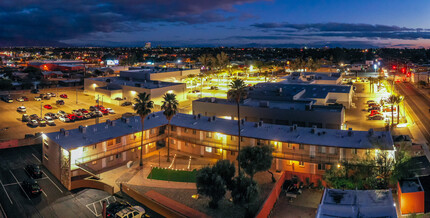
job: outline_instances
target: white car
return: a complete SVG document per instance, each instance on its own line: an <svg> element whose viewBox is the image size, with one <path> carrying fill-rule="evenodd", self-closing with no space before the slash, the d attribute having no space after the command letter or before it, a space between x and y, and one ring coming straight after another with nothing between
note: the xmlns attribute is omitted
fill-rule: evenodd
<svg viewBox="0 0 430 218"><path fill-rule="evenodd" d="M70 120L68 117L64 116L59 116L59 120L63 122L69 122Z"/></svg>
<svg viewBox="0 0 430 218"><path fill-rule="evenodd" d="M24 106L19 106L17 109L18 112L26 112L26 107Z"/></svg>
<svg viewBox="0 0 430 218"><path fill-rule="evenodd" d="M37 120L30 120L28 123L29 126L36 127L38 126L38 124Z"/></svg>
<svg viewBox="0 0 430 218"><path fill-rule="evenodd" d="M54 120L49 116L45 116L44 118L46 121L46 123L50 126L55 126L56 125Z"/></svg>
<svg viewBox="0 0 430 218"><path fill-rule="evenodd" d="M39 97L34 97L34 100L36 101L40 101L43 100Z"/></svg>
<svg viewBox="0 0 430 218"><path fill-rule="evenodd" d="M145 211L142 207L138 206L135 206L131 207L127 207L121 210L114 215L119 218L139 218L144 217Z"/></svg>
<svg viewBox="0 0 430 218"><path fill-rule="evenodd" d="M116 112L114 110L110 108L106 108L106 109L110 114L114 114Z"/></svg>

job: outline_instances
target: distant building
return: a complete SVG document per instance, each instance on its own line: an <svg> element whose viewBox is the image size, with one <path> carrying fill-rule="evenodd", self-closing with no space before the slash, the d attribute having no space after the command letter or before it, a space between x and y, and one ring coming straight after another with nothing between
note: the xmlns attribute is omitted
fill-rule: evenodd
<svg viewBox="0 0 430 218"><path fill-rule="evenodd" d="M61 71L43 71L41 72L44 79L58 78L62 78L63 74Z"/></svg>
<svg viewBox="0 0 430 218"><path fill-rule="evenodd" d="M326 84L337 85L341 84L342 80L342 75L339 73L327 73L307 72L292 72L290 75L280 78L283 79L280 83L291 84L299 83L318 84Z"/></svg>
<svg viewBox="0 0 430 218"><path fill-rule="evenodd" d="M187 76L191 74L193 75L197 75L200 73L200 69L193 69L171 68L149 67L136 68L132 67L130 67L128 71L122 71L120 72L124 75L128 74L126 75L135 74L133 75L142 79L151 80L156 80L168 82L177 82L182 80L183 79L187 78Z"/></svg>
<svg viewBox="0 0 430 218"><path fill-rule="evenodd" d="M56 71L69 72L73 72L77 71L84 70L84 62L82 61L68 60L42 60L40 61L33 61L29 62L27 66L32 67L38 68L43 71Z"/></svg>
<svg viewBox="0 0 430 218"><path fill-rule="evenodd" d="M58 132L54 132L43 135L43 147L42 164L68 189L72 189L74 181L86 175L96 175L100 172L124 165L128 162L138 160L140 154L139 150L142 149L144 154L155 151L165 145L167 139L166 128L171 128L170 135L170 149L210 158L236 160L238 153L237 143L240 139L243 146L269 145L273 147L274 164L275 170L286 171L288 177L297 176L303 181L309 176L311 182L316 184L318 180L322 180L324 172L342 161L352 160L357 157L372 156L376 149L384 150L394 155L393 142L389 131L360 131L310 128L269 124L262 122L253 122L241 121L241 138L238 138L237 121L197 115L191 115L179 113L172 118L171 125L167 127L168 121L161 111L150 114L145 120L144 129L143 145L141 148L141 120L139 116L135 116L93 125L70 130L62 129Z"/></svg>
<svg viewBox="0 0 430 218"><path fill-rule="evenodd" d="M345 120L345 112L343 106L329 106L313 105L314 101L273 101L261 99L255 99L247 98L240 105L241 117L247 121L255 122L262 121L265 123L269 123L285 125L291 125L295 124L302 127L311 127L315 126L318 128L340 129L343 127ZM215 116L230 119L237 119L237 108L236 103L225 99L213 98L201 98L203 99L194 100L192 104L193 114L201 114L207 116Z"/></svg>
<svg viewBox="0 0 430 218"><path fill-rule="evenodd" d="M151 47L151 42L146 42L145 44L145 48L148 49L152 48Z"/></svg>
<svg viewBox="0 0 430 218"><path fill-rule="evenodd" d="M397 213L391 190L347 190L329 189L325 189L319 206L317 212L316 218L348 217L373 218L377 217L392 218L397 218Z"/></svg>
<svg viewBox="0 0 430 218"><path fill-rule="evenodd" d="M411 75L411 82L416 83L420 82L418 81L423 81L427 83L427 85L430 81L429 79L430 77L430 72L413 72Z"/></svg>
<svg viewBox="0 0 430 218"><path fill-rule="evenodd" d="M115 103L117 98L124 99L131 102L140 93L146 92L151 95L151 99L155 102L153 103L160 105L162 100L162 96L167 93L175 93L178 100L186 100L186 84L182 83L165 82L158 80L152 80L149 72L129 70L129 71L121 71L119 77L105 77L85 78L84 83L84 89L87 94L94 95L94 98L100 102Z"/></svg>

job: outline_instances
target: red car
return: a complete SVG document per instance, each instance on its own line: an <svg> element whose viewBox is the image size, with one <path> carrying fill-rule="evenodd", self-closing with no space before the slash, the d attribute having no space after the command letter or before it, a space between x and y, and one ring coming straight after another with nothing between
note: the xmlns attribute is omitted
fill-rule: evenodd
<svg viewBox="0 0 430 218"><path fill-rule="evenodd" d="M75 113L72 115L74 115L76 120L83 120L84 118L82 114L80 113Z"/></svg>
<svg viewBox="0 0 430 218"><path fill-rule="evenodd" d="M109 113L109 111L105 109L101 109L98 111L102 112L103 115L108 115Z"/></svg>
<svg viewBox="0 0 430 218"><path fill-rule="evenodd" d="M380 113L380 112L376 110L372 110L370 114L368 115L371 117L377 115L382 115L382 113Z"/></svg>
<svg viewBox="0 0 430 218"><path fill-rule="evenodd" d="M95 105L94 107L100 110L105 109L102 105Z"/></svg>
<svg viewBox="0 0 430 218"><path fill-rule="evenodd" d="M68 98L67 94L61 94L60 97L63 98Z"/></svg>
<svg viewBox="0 0 430 218"><path fill-rule="evenodd" d="M48 104L43 106L45 107L43 108L48 109L52 109L52 106Z"/></svg>
<svg viewBox="0 0 430 218"><path fill-rule="evenodd" d="M83 109L78 110L82 113L89 113L88 110L87 110L83 108Z"/></svg>
<svg viewBox="0 0 430 218"><path fill-rule="evenodd" d="M70 121L75 121L76 119L76 115L72 114L68 114L67 117L68 117Z"/></svg>

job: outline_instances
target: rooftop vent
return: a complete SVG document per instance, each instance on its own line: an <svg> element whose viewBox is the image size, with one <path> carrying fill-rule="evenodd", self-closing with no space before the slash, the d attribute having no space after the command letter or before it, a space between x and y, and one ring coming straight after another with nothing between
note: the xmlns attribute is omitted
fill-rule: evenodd
<svg viewBox="0 0 430 218"><path fill-rule="evenodd" d="M372 128L368 130L368 132L369 136L373 136L374 134L374 129Z"/></svg>
<svg viewBox="0 0 430 218"><path fill-rule="evenodd" d="M86 132L87 127L85 127L81 125L80 124L79 129L80 132L85 134Z"/></svg>
<svg viewBox="0 0 430 218"><path fill-rule="evenodd" d="M258 124L259 127L262 127L263 125L263 121L259 121Z"/></svg>
<svg viewBox="0 0 430 218"><path fill-rule="evenodd" d="M245 123L245 119L241 119L241 125L244 125Z"/></svg>
<svg viewBox="0 0 430 218"><path fill-rule="evenodd" d="M65 135L65 130L66 129L62 128L61 127L60 132L62 135Z"/></svg>
<svg viewBox="0 0 430 218"><path fill-rule="evenodd" d="M293 130L296 130L297 128L297 124L293 124L292 128L293 126Z"/></svg>
<svg viewBox="0 0 430 218"><path fill-rule="evenodd" d="M349 128L348 131L348 136L352 136L353 134L352 128Z"/></svg>
<svg viewBox="0 0 430 218"><path fill-rule="evenodd" d="M201 118L201 114L198 114L197 117L199 120Z"/></svg>
<svg viewBox="0 0 430 218"><path fill-rule="evenodd" d="M216 99L215 97L211 97L210 100L211 103L214 103Z"/></svg>

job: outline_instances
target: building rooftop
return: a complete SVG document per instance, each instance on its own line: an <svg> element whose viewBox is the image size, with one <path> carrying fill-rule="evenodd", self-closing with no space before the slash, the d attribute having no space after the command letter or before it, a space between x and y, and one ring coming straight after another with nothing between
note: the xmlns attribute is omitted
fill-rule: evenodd
<svg viewBox="0 0 430 218"><path fill-rule="evenodd" d="M247 98L240 104L243 106L256 107L260 107L277 109L296 110L325 111L329 111L338 112L342 111L342 106L329 106L313 105L314 100L310 100L288 101L290 100L283 101L263 100ZM227 99L216 98L212 97L212 98L207 97L205 98L201 98L194 101L214 103L236 105L236 102L231 101Z"/></svg>
<svg viewBox="0 0 430 218"><path fill-rule="evenodd" d="M85 79L91 80L107 82L112 85L121 85L151 89L159 88L163 87L167 87L177 85L180 83L165 82L161 81L146 80L140 79L132 79L125 77L95 77L93 78L87 78Z"/></svg>
<svg viewBox="0 0 430 218"><path fill-rule="evenodd" d="M278 82L281 83L287 84L302 83L311 83L316 80L325 80L334 81L338 80L341 76L341 74L339 73L327 73L307 72L292 72L291 74L287 76L282 77L280 78L285 80Z"/></svg>
<svg viewBox="0 0 430 218"><path fill-rule="evenodd" d="M350 148L365 149L377 148L385 150L393 150L393 143L390 132L376 131L371 130L367 131L340 130L332 129L322 129L271 124L263 124L259 126L258 123L244 121L241 127L241 136L245 137L276 141L315 145ZM100 142L141 131L141 127L140 116L130 117L128 123L121 120L112 121L115 125L104 123L88 126L85 133L81 133L78 129L69 130L68 136L59 132L48 133L45 135L67 150ZM237 135L237 121L203 116L177 113L171 121L171 125L187 128L220 133L230 135ZM161 111L153 113L145 119L145 130L168 124L167 120Z"/></svg>
<svg viewBox="0 0 430 218"><path fill-rule="evenodd" d="M311 84L294 84L272 83L259 83L254 86L249 92L248 97L253 98L264 99L270 97L280 98L301 99L326 98L329 93L348 93L352 92L352 86L342 85Z"/></svg>
<svg viewBox="0 0 430 218"><path fill-rule="evenodd" d="M376 217L397 218L397 214L393 198L390 190L347 190L325 189L320 205L319 205L316 217L318 218L347 217L360 217L365 218Z"/></svg>

